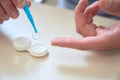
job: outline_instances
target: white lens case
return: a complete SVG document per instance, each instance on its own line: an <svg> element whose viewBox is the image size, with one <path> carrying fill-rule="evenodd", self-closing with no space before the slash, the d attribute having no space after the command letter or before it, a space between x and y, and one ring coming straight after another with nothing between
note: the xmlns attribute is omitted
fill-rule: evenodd
<svg viewBox="0 0 120 80"><path fill-rule="evenodd" d="M38 43L38 44L31 45L32 43L30 39L25 37L18 37L20 38L16 38L13 42L13 46L15 50L20 51L27 51L33 56L37 57L41 57L47 55L48 55L48 51L46 47L42 44Z"/></svg>

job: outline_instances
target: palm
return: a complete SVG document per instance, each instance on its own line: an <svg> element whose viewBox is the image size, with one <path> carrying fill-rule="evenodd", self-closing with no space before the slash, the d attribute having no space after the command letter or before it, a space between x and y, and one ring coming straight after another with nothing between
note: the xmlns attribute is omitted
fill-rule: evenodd
<svg viewBox="0 0 120 80"><path fill-rule="evenodd" d="M97 34L96 31L96 26L97 25L93 24L92 16L93 15L89 14L80 13L76 18L76 29L78 33L85 37L90 36L95 36Z"/></svg>

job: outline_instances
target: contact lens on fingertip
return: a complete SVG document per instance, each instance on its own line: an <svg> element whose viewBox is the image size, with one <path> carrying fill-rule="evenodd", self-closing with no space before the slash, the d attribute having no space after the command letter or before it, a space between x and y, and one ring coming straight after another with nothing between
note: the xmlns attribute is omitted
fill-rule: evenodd
<svg viewBox="0 0 120 80"><path fill-rule="evenodd" d="M13 42L13 46L15 50L16 49L18 51L28 51L32 56L36 57L40 57L44 56L48 54L48 50L47 49L44 45L39 43L35 44L32 45L32 43L30 39L25 37L18 37L20 38L16 38Z"/></svg>

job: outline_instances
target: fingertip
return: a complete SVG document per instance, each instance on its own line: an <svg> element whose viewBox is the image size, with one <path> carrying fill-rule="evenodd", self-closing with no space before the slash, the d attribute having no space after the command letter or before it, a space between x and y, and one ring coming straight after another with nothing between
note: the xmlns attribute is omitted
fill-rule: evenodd
<svg viewBox="0 0 120 80"><path fill-rule="evenodd" d="M92 14L93 18L99 11L99 3L100 2L96 1L95 2L86 8L85 13L88 14Z"/></svg>
<svg viewBox="0 0 120 80"><path fill-rule="evenodd" d="M15 6L19 8L23 8L25 4L24 5L24 0L12 0L12 1L15 5Z"/></svg>
<svg viewBox="0 0 120 80"><path fill-rule="evenodd" d="M31 0L27 0L28 5L30 8L31 4Z"/></svg>
<svg viewBox="0 0 120 80"><path fill-rule="evenodd" d="M106 8L110 7L111 3L112 0L99 0L99 6L105 9Z"/></svg>
<svg viewBox="0 0 120 80"><path fill-rule="evenodd" d="M62 46L64 44L61 44L65 41L61 38L55 38L57 39L53 39L51 42L52 45L55 46Z"/></svg>
<svg viewBox="0 0 120 80"><path fill-rule="evenodd" d="M54 38L51 42L51 43L54 47L56 43L56 40Z"/></svg>
<svg viewBox="0 0 120 80"><path fill-rule="evenodd" d="M14 19L18 18L19 14L18 10L16 10L12 13L11 17Z"/></svg>
<svg viewBox="0 0 120 80"><path fill-rule="evenodd" d="M12 0L13 4L14 3L16 7L20 8L24 8L25 4L25 0ZM26 0L27 3L30 8L31 5L31 0Z"/></svg>
<svg viewBox="0 0 120 80"><path fill-rule="evenodd" d="M16 7L20 8L24 8L25 4L24 2L20 4Z"/></svg>
<svg viewBox="0 0 120 80"><path fill-rule="evenodd" d="M88 5L88 0L80 0L75 9L76 14L78 11L78 13L83 12L84 12L86 8Z"/></svg>

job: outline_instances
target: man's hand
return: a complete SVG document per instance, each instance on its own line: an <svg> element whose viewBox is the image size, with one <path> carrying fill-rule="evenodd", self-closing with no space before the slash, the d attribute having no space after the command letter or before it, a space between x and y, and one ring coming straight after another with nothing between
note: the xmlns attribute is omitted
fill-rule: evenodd
<svg viewBox="0 0 120 80"><path fill-rule="evenodd" d="M2 23L6 20L8 20L11 16L11 18L16 19L19 15L18 9L16 8L23 8L25 3L24 4L24 0L0 0L0 23ZM30 5L31 4L30 0L27 0L28 4Z"/></svg>
<svg viewBox="0 0 120 80"><path fill-rule="evenodd" d="M111 49L120 48L120 23L115 24L111 26L108 28L107 28L104 26L97 26L94 24L93 23L93 18L97 13L100 7L100 1L98 1L89 6L88 5L88 0L80 0L80 1L75 10L75 14L76 28L77 32L83 36L84 37L83 39L69 38L59 38L55 39L52 41L52 45L56 46L72 48L82 50L96 50ZM109 1L111 0L107 0ZM107 6L107 3L106 4Z"/></svg>

